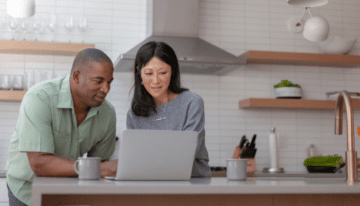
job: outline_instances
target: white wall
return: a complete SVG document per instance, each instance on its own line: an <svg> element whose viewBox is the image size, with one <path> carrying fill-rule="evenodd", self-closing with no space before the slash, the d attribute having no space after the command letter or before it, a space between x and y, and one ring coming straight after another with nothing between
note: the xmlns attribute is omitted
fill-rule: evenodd
<svg viewBox="0 0 360 206"><path fill-rule="evenodd" d="M323 156L337 154L344 156L346 148L346 135L334 136L335 111L289 110L268 109L252 110L238 109L238 100L254 97L273 98L273 85L283 79L287 79L302 86L305 99L326 99L325 92L345 89L349 91L359 91L360 69L266 65L247 65L223 76L191 75L182 75L182 84L191 90L200 94L205 101L206 133L206 143L210 157L210 166L224 166L226 158L231 158L235 146L239 143L241 136L246 134L249 139L256 133L258 137L257 142L256 169L260 171L269 166L268 149L268 137L271 127L275 127L287 146L279 149L279 165L287 171L306 171L302 163L306 157L306 148L313 142ZM287 5L285 0L200 0L200 37L238 56L248 50L308 52L316 53L320 52L317 44L306 41L301 35L288 32L286 22L290 17L300 16L303 10ZM83 1L38 1L41 5L39 11L43 13L49 11L64 15L69 13L91 15L90 30L87 34L87 39L95 44L97 48L103 49L113 60L146 37L146 0L130 1L114 1L87 0ZM357 37L360 31L360 2L356 0L332 0L329 4L323 7L310 9L313 15L321 14L330 22L331 34L339 34L348 37ZM58 77L69 73L73 57L62 57L0 54L0 73L19 73L30 70L47 71L50 78L53 67ZM131 100L129 92L133 82L132 73L116 73L108 99L117 109L117 133L120 134L126 127L126 114ZM0 170L4 168L8 153L8 143L15 126L20 103L8 102L0 102ZM67 41L66 31L59 31L57 37L58 41ZM6 1L2 0L0 4L0 11L5 11ZM76 41L81 41L81 36L75 32L72 38ZM351 54L359 55L359 42ZM355 112L355 127L358 126L359 112ZM358 140L355 148L360 148ZM44 41L49 37L43 34Z"/></svg>

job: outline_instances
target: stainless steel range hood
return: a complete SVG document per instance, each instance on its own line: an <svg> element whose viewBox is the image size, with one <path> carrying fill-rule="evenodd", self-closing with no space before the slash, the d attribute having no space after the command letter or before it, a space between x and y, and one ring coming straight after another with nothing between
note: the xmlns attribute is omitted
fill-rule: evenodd
<svg viewBox="0 0 360 206"><path fill-rule="evenodd" d="M123 54L121 54L115 62L115 71L133 71L134 67L134 62L136 54L139 48L147 42L152 41L163 41L173 48L178 58L180 66L180 73L221 75L237 68L241 65L241 60L236 56L214 45L199 38L198 36L199 0L153 0L151 1L147 1L149 5L147 13L148 17L147 28L148 28L147 32L150 36L130 50Z"/></svg>

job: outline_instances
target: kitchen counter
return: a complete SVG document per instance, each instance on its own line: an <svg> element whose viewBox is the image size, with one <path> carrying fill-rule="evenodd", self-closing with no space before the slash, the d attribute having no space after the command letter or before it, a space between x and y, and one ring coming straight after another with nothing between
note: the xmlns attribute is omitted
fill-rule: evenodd
<svg viewBox="0 0 360 206"><path fill-rule="evenodd" d="M137 201L135 205L150 205L149 201L154 203L167 205L193 205L194 201L197 203L201 202L212 205L233 205L240 198L251 205L252 203L269 205L269 201L274 202L288 203L293 202L298 199L300 204L305 205L303 198L312 200L310 205L317 201L328 201L335 202L334 197L338 197L338 200L345 201L344 198L359 204L360 200L360 185L359 181L350 186L343 178L313 178L291 177L278 178L270 177L248 177L246 181L229 181L225 178L221 177L215 178L193 178L189 181L116 181L103 179L96 181L82 181L75 178L61 178L35 177L32 189L32 206L38 206L42 201L42 205L60 205L79 204L104 205L104 201L108 201L106 205L111 205L120 201L132 202ZM226 195L226 202L218 202L223 200ZM346 205L351 205L351 202L346 202ZM166 202L171 200L171 203Z"/></svg>

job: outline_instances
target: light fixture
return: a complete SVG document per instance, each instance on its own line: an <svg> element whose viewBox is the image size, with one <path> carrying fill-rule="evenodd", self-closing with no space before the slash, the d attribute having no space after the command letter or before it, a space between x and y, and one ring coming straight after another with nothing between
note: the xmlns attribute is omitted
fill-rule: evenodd
<svg viewBox="0 0 360 206"><path fill-rule="evenodd" d="M303 37L306 39L313 42L320 42L324 41L328 38L329 30L330 30L329 25L326 19L322 17L319 16L315 16L310 18L305 22L303 34Z"/></svg>
<svg viewBox="0 0 360 206"><path fill-rule="evenodd" d="M318 16L312 16L310 11L310 7L316 7L326 5L328 2L328 0L288 0L288 4L294 6L305 7L305 11L302 14L299 20L295 18L288 20L288 27L289 31L296 33L303 33L303 37L308 40L314 42L320 42L325 41L328 37L329 32L330 28L329 29L329 24L325 18ZM307 10L310 17L304 24L302 19Z"/></svg>
<svg viewBox="0 0 360 206"><path fill-rule="evenodd" d="M27 18L33 16L35 13L35 0L8 0L7 3L7 13L11 16L17 18Z"/></svg>

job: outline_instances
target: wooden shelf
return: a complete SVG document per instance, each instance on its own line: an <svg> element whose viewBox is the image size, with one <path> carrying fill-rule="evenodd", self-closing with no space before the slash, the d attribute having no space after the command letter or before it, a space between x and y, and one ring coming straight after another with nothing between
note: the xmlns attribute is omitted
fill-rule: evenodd
<svg viewBox="0 0 360 206"><path fill-rule="evenodd" d="M335 111L336 101L334 100L321 100L299 99L275 99L255 98L251 98L239 101L239 107L243 109L252 109L259 108L268 109L274 108L303 109L313 109L326 110L330 110L334 109ZM360 99L352 99L354 109L359 111L360 107Z"/></svg>
<svg viewBox="0 0 360 206"><path fill-rule="evenodd" d="M20 91L4 90L0 90L0 101L21 101L23 98L26 92L27 91Z"/></svg>
<svg viewBox="0 0 360 206"><path fill-rule="evenodd" d="M354 55L330 54L306 53L284 52L260 51L253 51L251 50L239 56L243 64L265 64L288 65L299 65L314 66L337 67L352 68L360 66L360 56Z"/></svg>
<svg viewBox="0 0 360 206"><path fill-rule="evenodd" d="M12 41L0 40L0 53L4 53L25 54L50 55L69 56L74 56L80 51L87 48L93 48L96 46L93 44L84 44L70 43L48 42L26 41Z"/></svg>

